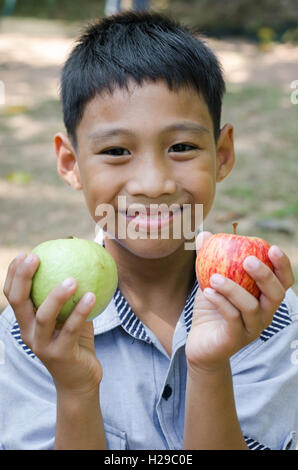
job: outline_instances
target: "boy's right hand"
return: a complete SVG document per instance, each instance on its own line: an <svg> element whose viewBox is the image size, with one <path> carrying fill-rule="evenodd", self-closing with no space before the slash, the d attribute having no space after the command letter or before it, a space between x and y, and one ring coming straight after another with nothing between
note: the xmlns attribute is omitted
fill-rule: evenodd
<svg viewBox="0 0 298 470"><path fill-rule="evenodd" d="M96 391L102 378L102 371L101 366L95 354L93 325L92 321L85 322L95 303L95 295L91 294L91 300L87 303L88 293L80 300L64 324L57 324L56 319L62 307L75 291L77 286L76 282L73 278L70 285L60 284L54 288L36 311L30 297L33 276L37 269L40 261L37 255L33 253L26 258L26 253L20 253L9 266L3 290L6 297L13 309L20 328L22 340L44 364L52 376L58 393L87 395Z"/></svg>

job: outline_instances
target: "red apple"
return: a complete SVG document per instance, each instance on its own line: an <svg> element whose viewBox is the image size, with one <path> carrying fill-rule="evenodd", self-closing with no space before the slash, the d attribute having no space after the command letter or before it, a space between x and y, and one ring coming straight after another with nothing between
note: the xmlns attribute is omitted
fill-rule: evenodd
<svg viewBox="0 0 298 470"><path fill-rule="evenodd" d="M209 280L213 273L217 273L231 279L244 288L258 299L260 296L260 290L255 282L244 269L242 265L244 260L247 256L254 255L270 268L273 272L273 266L268 256L268 252L270 245L264 240L257 237L241 236L236 234L236 229L237 223L234 223L234 234L221 233L213 235L204 242L198 253L196 260L196 274L199 285L202 290L209 286Z"/></svg>

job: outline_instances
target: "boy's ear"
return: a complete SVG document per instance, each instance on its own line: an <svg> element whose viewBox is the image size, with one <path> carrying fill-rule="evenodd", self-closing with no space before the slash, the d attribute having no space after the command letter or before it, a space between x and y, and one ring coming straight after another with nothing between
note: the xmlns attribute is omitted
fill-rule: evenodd
<svg viewBox="0 0 298 470"><path fill-rule="evenodd" d="M69 138L66 134L62 133L55 134L54 141L55 149L57 157L57 169L58 173L63 180L69 185L77 190L81 190L82 188L79 169L74 148Z"/></svg>
<svg viewBox="0 0 298 470"><path fill-rule="evenodd" d="M230 124L225 124L220 133L217 143L217 147L216 154L217 158L216 179L217 183L221 181L229 174L233 167L235 162L234 145L233 126Z"/></svg>

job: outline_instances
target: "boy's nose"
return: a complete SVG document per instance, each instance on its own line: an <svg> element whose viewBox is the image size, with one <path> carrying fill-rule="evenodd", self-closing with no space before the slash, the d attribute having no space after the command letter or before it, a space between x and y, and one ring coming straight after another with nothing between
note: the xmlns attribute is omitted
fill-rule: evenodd
<svg viewBox="0 0 298 470"><path fill-rule="evenodd" d="M172 177L166 165L152 163L148 163L144 165L140 165L137 172L132 176L128 183L127 188L128 192L133 196L144 195L150 198L156 198L164 194L173 194L176 190L176 183Z"/></svg>

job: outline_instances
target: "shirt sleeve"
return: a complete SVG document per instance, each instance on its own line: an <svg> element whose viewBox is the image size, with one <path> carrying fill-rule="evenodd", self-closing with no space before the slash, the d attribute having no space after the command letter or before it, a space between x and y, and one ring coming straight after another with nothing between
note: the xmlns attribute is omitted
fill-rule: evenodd
<svg viewBox="0 0 298 470"><path fill-rule="evenodd" d="M248 447L252 450L295 450L297 445L298 422L298 299L293 290L289 288L283 301L274 316L271 325L263 331L259 338L235 354L231 359L235 399L237 412L241 428Z"/></svg>

